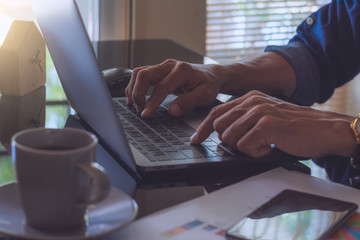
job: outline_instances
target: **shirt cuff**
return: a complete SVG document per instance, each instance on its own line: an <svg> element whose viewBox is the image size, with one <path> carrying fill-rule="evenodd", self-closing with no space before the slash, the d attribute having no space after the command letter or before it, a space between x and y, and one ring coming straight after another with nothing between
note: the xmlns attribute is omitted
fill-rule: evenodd
<svg viewBox="0 0 360 240"><path fill-rule="evenodd" d="M307 48L300 42L295 42L295 41L283 46L270 46L266 47L265 52L275 52L279 54L285 58L292 66L295 72L296 76L296 89L292 99L295 103L303 105L309 106L313 104L319 99L320 93L320 76L318 71L317 66L311 54Z"/></svg>

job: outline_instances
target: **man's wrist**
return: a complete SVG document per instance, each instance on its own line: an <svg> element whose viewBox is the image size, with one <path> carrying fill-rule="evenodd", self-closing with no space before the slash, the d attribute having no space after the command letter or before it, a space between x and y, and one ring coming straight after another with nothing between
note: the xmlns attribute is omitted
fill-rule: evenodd
<svg viewBox="0 0 360 240"><path fill-rule="evenodd" d="M223 83L221 87L221 92L223 93L240 96L252 90L257 90L273 96L280 96L291 97L295 90L296 86L296 78L295 73L291 66L287 61L287 60L280 55L274 52L266 52L253 58L243 60L236 63L222 65L223 68L221 74L217 75L222 77Z"/></svg>
<svg viewBox="0 0 360 240"><path fill-rule="evenodd" d="M350 161L352 166L357 169L360 169L360 113L355 119L351 121L350 126L351 129L353 133L357 144L356 149L352 157L351 156L351 161Z"/></svg>

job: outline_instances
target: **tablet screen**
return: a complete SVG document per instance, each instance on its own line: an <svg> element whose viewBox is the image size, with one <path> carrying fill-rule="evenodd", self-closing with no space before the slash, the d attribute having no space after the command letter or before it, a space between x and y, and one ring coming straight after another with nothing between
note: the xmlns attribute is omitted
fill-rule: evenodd
<svg viewBox="0 0 360 240"><path fill-rule="evenodd" d="M293 239L306 240L323 239L333 232L345 222L357 208L356 204L310 194L289 190L285 190L270 200L245 218L240 220L227 230L226 235L227 239L255 239L260 240L285 239L289 240Z"/></svg>

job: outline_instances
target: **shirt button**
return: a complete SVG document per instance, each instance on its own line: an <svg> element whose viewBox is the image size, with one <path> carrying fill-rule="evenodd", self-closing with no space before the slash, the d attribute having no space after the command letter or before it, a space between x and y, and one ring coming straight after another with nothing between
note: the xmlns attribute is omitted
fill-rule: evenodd
<svg viewBox="0 0 360 240"><path fill-rule="evenodd" d="M313 17L309 17L306 19L306 23L309 25L312 25L314 22L314 18Z"/></svg>

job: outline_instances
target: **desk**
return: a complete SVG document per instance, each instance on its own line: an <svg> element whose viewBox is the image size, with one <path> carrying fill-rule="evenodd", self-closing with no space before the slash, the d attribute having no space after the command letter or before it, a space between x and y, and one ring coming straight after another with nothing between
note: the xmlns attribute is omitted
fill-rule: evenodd
<svg viewBox="0 0 360 240"><path fill-rule="evenodd" d="M13 134L20 130L32 127L37 127L42 126L56 128L61 128L68 124L77 124L68 117L73 112L67 103L54 69L49 62L47 73L47 82L46 87L42 87L22 97L1 96L0 105L0 185L14 181L14 176L11 158L8 153L10 150L10 139ZM171 41L165 40L136 40L132 41L113 41L97 42L93 43L94 49L98 59L99 65L102 70L114 67L125 67L132 68L143 65L147 65L159 63L166 59L171 58L196 63L205 63L209 60L202 56ZM113 185L122 190L130 195L135 197L141 209L150 209L140 213L140 215L144 215L179 202L199 196L203 193L202 187L188 188L181 188L150 190L137 190L135 181L100 147L98 153L98 160L109 172ZM346 161L339 162L334 160L324 165L327 169L329 173L334 173L330 178L335 181L346 183L348 177L356 173L350 167ZM154 207L153 203L158 195L171 195L178 201L170 201L164 200L163 204ZM318 169L315 165L310 165L314 169Z"/></svg>

